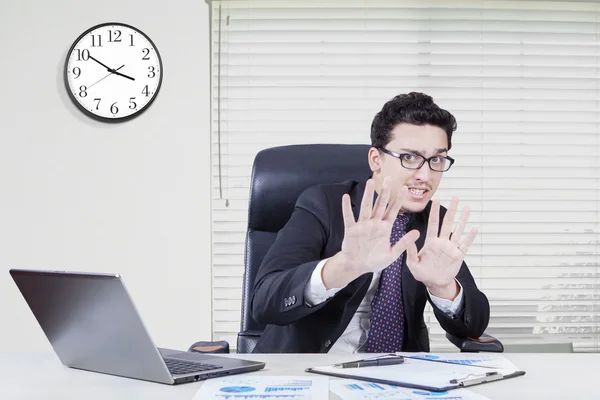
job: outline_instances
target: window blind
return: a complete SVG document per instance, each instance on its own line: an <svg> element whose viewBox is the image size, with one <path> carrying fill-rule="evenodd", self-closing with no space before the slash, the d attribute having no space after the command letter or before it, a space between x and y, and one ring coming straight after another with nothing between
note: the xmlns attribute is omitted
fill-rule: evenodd
<svg viewBox="0 0 600 400"><path fill-rule="evenodd" d="M487 332L498 336L504 343L544 340L572 340L576 351L600 351L599 183L599 7L596 3L521 1L287 1L211 1L212 133L213 335L234 344L239 328L244 247L251 166L257 151L273 146L301 143L368 143L371 119L387 100L400 93L423 91L456 116L458 124L450 154L457 162L445 175L436 195L446 206L453 195L471 208L470 224L480 227L478 235L466 259L479 287L490 298L491 318ZM429 308L425 311L434 350L451 347Z"/></svg>

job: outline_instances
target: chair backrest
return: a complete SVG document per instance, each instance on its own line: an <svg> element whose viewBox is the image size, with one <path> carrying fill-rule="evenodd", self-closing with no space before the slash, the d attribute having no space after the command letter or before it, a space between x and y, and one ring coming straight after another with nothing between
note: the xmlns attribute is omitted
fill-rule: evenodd
<svg viewBox="0 0 600 400"><path fill-rule="evenodd" d="M368 179L371 173L368 163L368 155L369 145L343 144L312 144L275 147L260 151L255 158L252 172L246 241L241 323L241 331L262 331L264 327L256 322L250 314L250 302L255 278L264 256L275 240L278 231L282 229L291 216L299 195L308 187L319 184L336 183L351 179L359 181Z"/></svg>

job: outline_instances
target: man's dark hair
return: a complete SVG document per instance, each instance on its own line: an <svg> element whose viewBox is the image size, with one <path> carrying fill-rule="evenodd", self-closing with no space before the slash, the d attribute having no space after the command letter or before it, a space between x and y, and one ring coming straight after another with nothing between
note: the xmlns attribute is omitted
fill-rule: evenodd
<svg viewBox="0 0 600 400"><path fill-rule="evenodd" d="M374 147L383 147L391 141L391 132L395 126L401 123L405 123L415 125L430 125L438 127L442 129L446 132L448 140L448 151L451 147L451 138L453 133L457 127L456 119L451 113L437 106L434 102L432 97L423 93L411 92L411 93L398 95L384 104L382 110L375 115L371 127L371 145Z"/></svg>

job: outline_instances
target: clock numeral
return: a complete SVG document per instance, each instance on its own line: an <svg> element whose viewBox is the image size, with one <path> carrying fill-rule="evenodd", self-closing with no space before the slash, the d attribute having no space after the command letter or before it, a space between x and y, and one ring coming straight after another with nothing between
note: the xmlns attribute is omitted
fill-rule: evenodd
<svg viewBox="0 0 600 400"><path fill-rule="evenodd" d="M144 57L143 55L142 60L150 60L149 54L150 52L151 51L147 48L143 48L142 51L144 53Z"/></svg>
<svg viewBox="0 0 600 400"><path fill-rule="evenodd" d="M72 73L73 73L75 77L74 79L76 79L81 75L81 71L79 67L75 67L74 69L73 67Z"/></svg>
<svg viewBox="0 0 600 400"><path fill-rule="evenodd" d="M83 51L80 49L76 49L77 53L77 61L88 61L89 59L89 50L85 49Z"/></svg>
<svg viewBox="0 0 600 400"><path fill-rule="evenodd" d="M142 95L143 94L147 97L149 96L149 92L148 85L146 85L142 91Z"/></svg>
<svg viewBox="0 0 600 400"><path fill-rule="evenodd" d="M92 35L92 47L102 47L102 43L101 36L100 34L96 35ZM96 39L98 43L97 45L96 43Z"/></svg>
<svg viewBox="0 0 600 400"><path fill-rule="evenodd" d="M113 115L116 115L119 111L118 107L116 105L117 103L116 102L111 105L110 110Z"/></svg>
<svg viewBox="0 0 600 400"><path fill-rule="evenodd" d="M99 110L99 106L101 101L101 98L94 98L94 102L95 101L97 102L96 106L96 110Z"/></svg>
<svg viewBox="0 0 600 400"><path fill-rule="evenodd" d="M86 97L87 95L87 87L83 85L78 89L80 90L79 95L81 97Z"/></svg>
<svg viewBox="0 0 600 400"><path fill-rule="evenodd" d="M131 97L129 101L130 105L129 104L129 109L136 109L137 105L134 100L136 99L135 97Z"/></svg>
<svg viewBox="0 0 600 400"><path fill-rule="evenodd" d="M113 37L113 32L112 30L108 30L109 36L109 42L121 42L121 36L122 32L119 30L115 30L114 33L114 40Z"/></svg>
<svg viewBox="0 0 600 400"><path fill-rule="evenodd" d="M149 66L148 69L149 70L148 77L150 78L154 78L156 76L155 67L153 66Z"/></svg>
<svg viewBox="0 0 600 400"><path fill-rule="evenodd" d="M130 45L129 45L130 47L134 46L133 34L130 34Z"/></svg>

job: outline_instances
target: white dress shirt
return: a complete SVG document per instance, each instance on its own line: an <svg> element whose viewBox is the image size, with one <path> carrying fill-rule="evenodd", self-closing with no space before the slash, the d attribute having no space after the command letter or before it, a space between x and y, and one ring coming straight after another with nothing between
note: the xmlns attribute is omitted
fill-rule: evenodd
<svg viewBox="0 0 600 400"><path fill-rule="evenodd" d="M364 346L366 342L372 315L371 302L375 294L379 283L381 272L373 273L373 278L365 296L344 332L331 348L329 353L351 353L364 352ZM309 282L305 288L304 293L305 301L308 306L315 306L334 296L334 295L343 288L336 288L326 289L322 280L322 270L328 258L319 262L312 274ZM431 299L435 306L453 318L463 308L463 288L457 280L460 290L456 298L452 301L434 296L428 291Z"/></svg>

